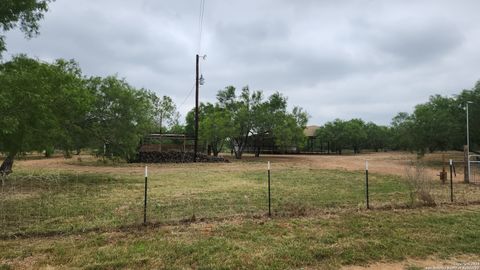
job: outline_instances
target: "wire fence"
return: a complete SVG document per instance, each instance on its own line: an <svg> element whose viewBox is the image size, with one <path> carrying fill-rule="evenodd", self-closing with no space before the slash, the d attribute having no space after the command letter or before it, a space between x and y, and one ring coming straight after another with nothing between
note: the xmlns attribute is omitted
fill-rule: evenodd
<svg viewBox="0 0 480 270"><path fill-rule="evenodd" d="M422 168L412 167L405 177L377 174L373 171L369 171L367 184L366 172L333 171L327 170L279 168L271 171L271 182L268 186L268 170L241 172L226 174L220 170L201 175L193 169L187 172L157 175L151 173L148 178L146 217L148 223L156 224L197 221L235 217L251 218L268 216L270 203L272 216L303 216L317 213L364 209L367 208L367 186L368 191L369 209L389 209L415 207L421 205L438 205L451 203L452 186L454 202L458 204L476 203L480 197L480 187L476 185L468 185L458 181L453 182L451 186L430 178ZM29 174L22 173L3 178L0 197L0 237L5 238L27 235L53 234L117 228L124 226L134 226L143 224L145 205L145 181L141 175L122 176L90 174L60 173Z"/></svg>
<svg viewBox="0 0 480 270"><path fill-rule="evenodd" d="M480 155L469 155L469 165L468 163L469 169L469 174L470 172L469 178L469 182L475 184L480 184Z"/></svg>

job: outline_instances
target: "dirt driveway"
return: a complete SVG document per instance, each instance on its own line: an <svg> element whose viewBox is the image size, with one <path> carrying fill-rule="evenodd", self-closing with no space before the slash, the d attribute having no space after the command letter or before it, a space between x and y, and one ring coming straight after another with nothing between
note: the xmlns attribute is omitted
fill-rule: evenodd
<svg viewBox="0 0 480 270"><path fill-rule="evenodd" d="M267 161L272 161L272 168L286 168L339 169L353 171L363 171L365 168L365 161L369 160L369 170L371 173L390 174L404 176L412 161L418 160L415 154L403 152L380 152L352 155L263 155L259 159L247 154L240 162L230 157L231 163L211 164L200 163L196 164L148 164L150 172L161 173L200 169L233 171L260 170L265 169ZM57 171L88 172L95 173L133 174L141 174L145 164L109 164L105 165L90 156L85 155L68 159L61 157L46 159L20 160L15 162L15 168L26 169ZM425 168L431 177L436 177L441 169L442 154L430 154L421 159L430 165ZM445 159L452 158L459 159L460 154L453 152L446 154ZM458 181L463 180L463 176L459 170L456 179Z"/></svg>

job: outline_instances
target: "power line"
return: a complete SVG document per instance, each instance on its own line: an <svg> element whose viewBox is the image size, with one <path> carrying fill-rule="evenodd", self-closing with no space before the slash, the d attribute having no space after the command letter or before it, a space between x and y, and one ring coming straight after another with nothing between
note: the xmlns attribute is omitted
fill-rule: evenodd
<svg viewBox="0 0 480 270"><path fill-rule="evenodd" d="M199 22L198 39L198 54L200 54L201 50L202 41L203 27L204 16L205 6L205 0L200 0L199 18Z"/></svg>
<svg viewBox="0 0 480 270"><path fill-rule="evenodd" d="M193 84L191 89L188 94L179 107L182 107L190 97L193 92L194 88L195 88L195 84Z"/></svg>
<svg viewBox="0 0 480 270"><path fill-rule="evenodd" d="M198 54L200 54L202 42L203 28L204 15L205 5L205 0L200 0L199 16L198 20L198 24L199 28L198 29ZM195 84L193 84L193 85L187 96L185 98L181 104L180 107L182 107L190 97L192 94L195 87Z"/></svg>

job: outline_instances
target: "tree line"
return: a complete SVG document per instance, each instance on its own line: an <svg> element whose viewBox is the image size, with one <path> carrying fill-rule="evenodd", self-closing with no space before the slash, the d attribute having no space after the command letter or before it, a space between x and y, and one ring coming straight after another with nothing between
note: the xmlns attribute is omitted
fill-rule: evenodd
<svg viewBox="0 0 480 270"><path fill-rule="evenodd" d="M322 126L316 131L317 141L324 146L325 150L341 154L342 150L349 149L356 153L364 149L377 150L405 150L417 152L421 154L428 152L452 150L462 150L466 142L466 104L469 103L469 121L470 149L478 149L480 134L480 120L478 116L480 112L480 81L473 88L462 90L459 94L450 97L438 95L431 96L428 102L417 105L412 113L401 112L394 116L389 126L378 125L371 122L367 123L360 119L354 119L347 121L337 119Z"/></svg>
<svg viewBox="0 0 480 270"><path fill-rule="evenodd" d="M130 160L136 155L140 141L149 133L179 133L194 134L194 109L187 113L184 126L179 123L179 114L172 99L167 96L158 97L153 91L136 88L116 76L98 77L85 77L77 62L60 59L50 63L20 55L0 65L0 151L7 155L0 168L0 172L6 173L11 171L15 155L38 150L48 156L55 150L62 150L67 157L88 147L99 155ZM350 149L357 154L364 149L381 150L408 150L422 153L443 150L462 150L466 136L466 105L469 101L471 148L476 150L480 136L480 120L476 117L480 110L480 81L472 89L464 90L452 97L437 95L431 96L428 102L417 105L411 114L401 112L396 115L388 127L357 119L346 121L337 119L327 123L316 131L317 141L329 151L341 154L343 150ZM215 156L225 150L232 150L237 158L241 158L248 144L253 147L256 157L260 154L264 140L273 139L278 149L286 150L292 146L301 151L307 146L304 132L309 116L300 106L289 110L287 98L277 91L268 97L261 91L251 91L247 86L238 91L233 85L218 91L216 102L201 103L199 113L199 137L201 144L209 148Z"/></svg>
<svg viewBox="0 0 480 270"><path fill-rule="evenodd" d="M142 137L151 132L168 132L194 134L194 110L187 113L185 126L178 123L179 114L173 101L167 96L158 97L154 92L144 89L137 89L116 76L100 77L85 77L75 61L58 60L53 63L43 62L21 55L0 65L0 151L7 155L0 168L0 174L11 171L15 155L31 151L43 151L48 157L54 149L63 150L66 156L85 148L94 149L98 154L129 159L134 155ZM480 110L480 82L472 88L462 91L452 98L434 94L427 103L416 105L413 113L399 112L387 127L358 119L346 121L338 119L328 122L315 132L322 148L326 144L327 150L341 154L343 150L350 149L357 154L364 149L383 150L407 150L421 153L443 150L461 150L466 141L466 104L470 101L470 144L472 149L477 149L480 137L480 120L476 117ZM216 103L202 103L200 107L200 140L216 155L226 148L234 150L236 158L241 158L248 144L252 144L258 157L264 141L272 138L279 149L284 150L294 146L297 150L307 146L303 132L308 120L308 115L301 107L295 107L289 112L286 97L277 92L266 98L262 91L252 91L246 86L238 93L233 85L219 91ZM52 0L25 0L21 1L8 1L0 6L0 31L5 32L18 27L28 38L39 34L39 23ZM0 58L6 48L4 35L0 35Z"/></svg>
<svg viewBox="0 0 480 270"><path fill-rule="evenodd" d="M15 157L28 152L37 151L43 153L48 157L56 150L61 150L67 158L83 149L89 149L99 156L129 160L134 160L143 137L150 133L186 133L193 136L194 130L194 109L187 114L185 125L179 123L180 116L172 99L167 96L158 97L153 91L145 89L137 89L116 76L98 77L90 77L84 76L77 62L60 59L50 63L40 61L23 55L19 55L0 65L0 136L0 151L7 156L0 168L0 173L7 174L11 172ZM259 143L267 137L275 136L277 144L283 147L302 144L305 138L303 132L309 117L303 109L295 106L291 112L287 108L287 98L277 92L266 99L262 91L251 91L245 86L239 94L232 85L218 92L216 103L202 103L200 107L199 140L209 146L216 155L226 148L234 150L236 158L241 158L248 140L254 136ZM257 155L261 152L258 147Z"/></svg>
<svg viewBox="0 0 480 270"><path fill-rule="evenodd" d="M101 77L89 77L83 76L77 62L60 59L52 63L43 62L20 54L7 62L0 64L0 138L0 151L7 155L0 168L0 173L7 174L11 172L14 158L19 154L32 151L44 152L47 157L52 154L54 149L63 150L66 156L85 148L93 149L97 154L112 157L118 157L129 160L134 157L139 143L145 134L156 131L160 132L177 127L179 116L174 103L168 96L159 97L152 91L134 88L124 80L115 76Z"/></svg>
<svg viewBox="0 0 480 270"><path fill-rule="evenodd" d="M248 86L243 87L239 93L233 85L217 92L217 101L213 103L201 103L199 110L199 140L209 148L216 157L223 149L231 149L237 159L241 158L249 141L254 141L255 155L259 157L263 141L269 138L274 138L277 146L282 149L293 146L302 146L305 142L304 130L308 120L308 114L301 108L296 106L290 112L288 109L287 98L278 92L273 93L267 99L262 91L251 91ZM193 108L186 116L186 124L185 131L192 136L194 131L195 112Z"/></svg>

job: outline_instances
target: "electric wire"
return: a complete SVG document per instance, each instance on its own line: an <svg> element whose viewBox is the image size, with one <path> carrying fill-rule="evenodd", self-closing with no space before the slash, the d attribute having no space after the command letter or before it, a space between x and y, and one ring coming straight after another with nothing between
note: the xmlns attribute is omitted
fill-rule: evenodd
<svg viewBox="0 0 480 270"><path fill-rule="evenodd" d="M203 27L204 16L205 6L205 0L200 0L199 16L198 23L199 28L198 29L198 49L197 53L200 55L202 43ZM195 87L195 85L194 83L188 94L180 105L181 108L188 100L192 94Z"/></svg>
<svg viewBox="0 0 480 270"><path fill-rule="evenodd" d="M188 94L183 101L179 107L182 107L190 97L193 92L194 88L195 88L195 84L194 83Z"/></svg>
<svg viewBox="0 0 480 270"><path fill-rule="evenodd" d="M205 4L205 0L200 0L199 19L198 39L198 54L202 53L201 52L202 44L203 26L204 18Z"/></svg>

